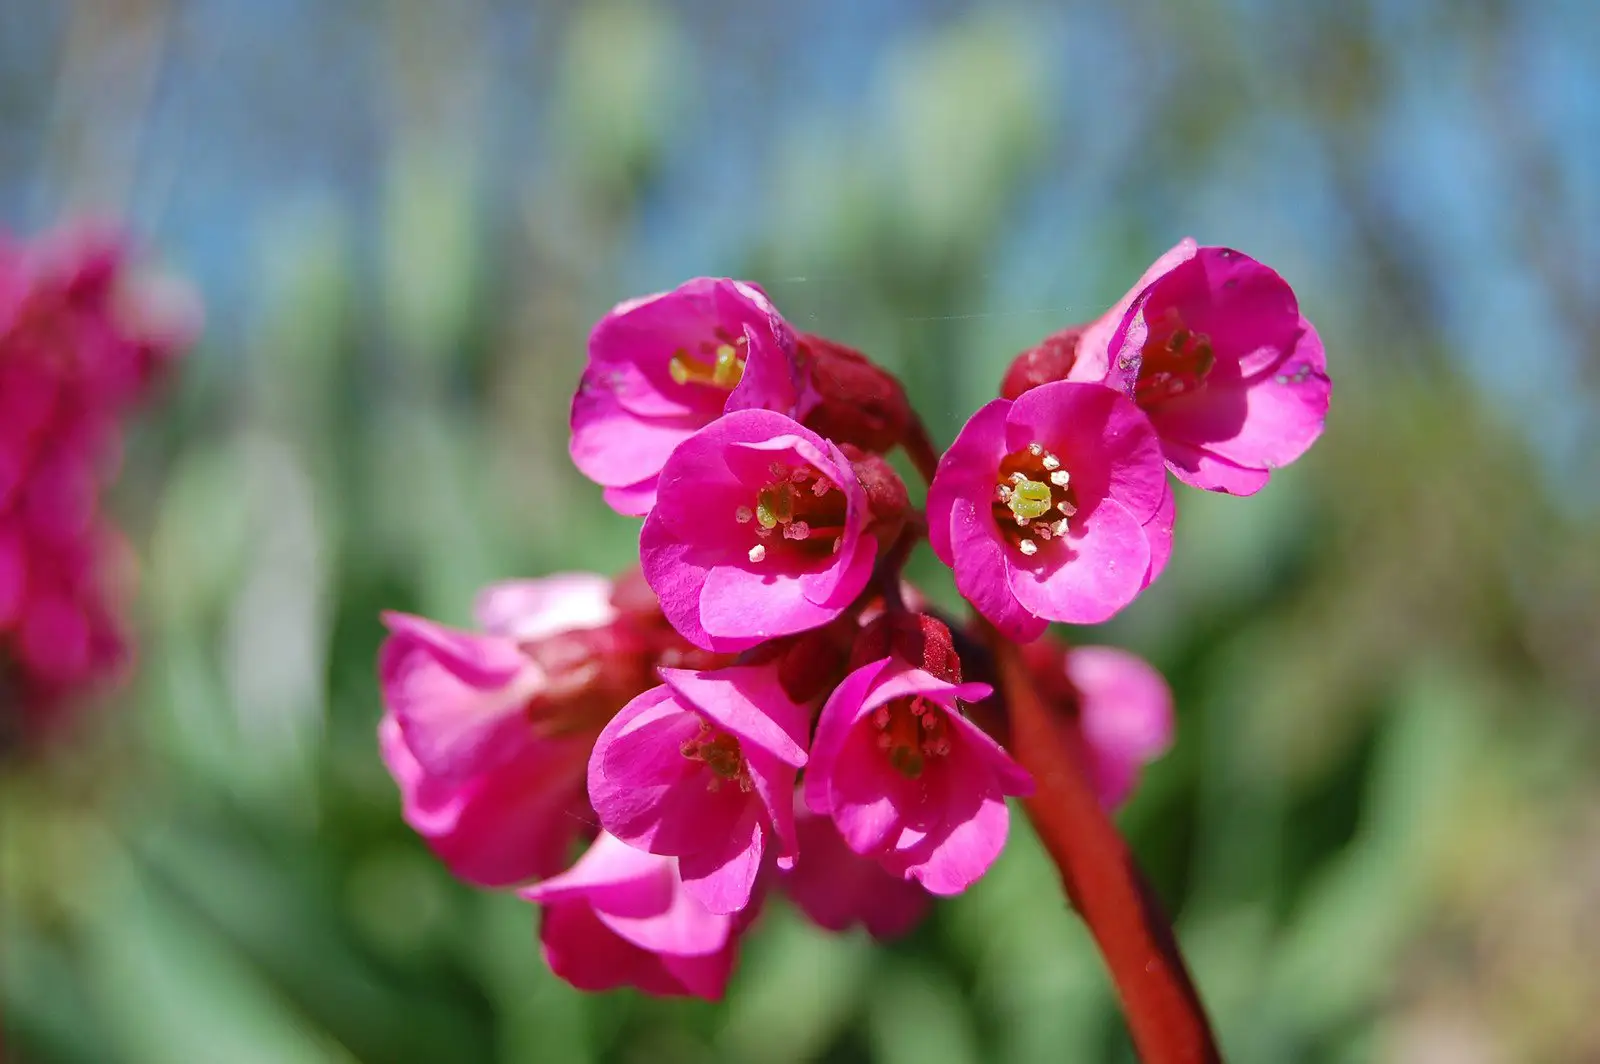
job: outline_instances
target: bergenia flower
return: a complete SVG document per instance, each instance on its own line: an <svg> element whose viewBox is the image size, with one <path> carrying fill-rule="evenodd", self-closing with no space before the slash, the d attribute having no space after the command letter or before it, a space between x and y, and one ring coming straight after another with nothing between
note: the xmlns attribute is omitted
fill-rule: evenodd
<svg viewBox="0 0 1600 1064"><path fill-rule="evenodd" d="M1093 781L1103 804L1111 810L1121 805L1133 791L1142 768L1163 754L1171 745L1174 729L1172 692L1159 671L1138 656L1116 648L1101 646L1075 646L1067 652L1064 668L1078 696L1076 732L1081 739Z"/></svg>
<svg viewBox="0 0 1600 1064"><path fill-rule="evenodd" d="M490 588L479 598L479 621L485 633L462 632L421 617L391 612L382 617L392 633L380 651L380 680L386 707L395 717L409 750L429 774L453 780L476 775L514 756L522 747L550 737L598 730L618 703L605 704L614 693L620 657L609 625L616 615L609 602L610 582L594 574L562 574Z"/></svg>
<svg viewBox="0 0 1600 1064"><path fill-rule="evenodd" d="M876 860L856 853L848 846L830 816L811 813L797 802L796 829L801 855L791 868L779 872L778 881L786 895L818 926L841 933L858 924L880 942L909 933L931 909L932 896L916 882L892 873Z"/></svg>
<svg viewBox="0 0 1600 1064"><path fill-rule="evenodd" d="M20 708L24 732L41 732L64 721L55 710L74 702L117 673L129 650L118 617L119 569L129 560L120 536L99 510L98 495L115 473L124 416L146 395L159 370L193 342L201 321L196 298L185 286L135 271L124 238L109 229L81 224L21 245L0 234L0 687L0 714Z"/></svg>
<svg viewBox="0 0 1600 1064"><path fill-rule="evenodd" d="M779 682L777 663L703 671L659 669L664 684L636 697L601 732L588 766L589 797L603 827L630 845L657 854L676 857L687 892L714 913L732 913L746 908L765 852L771 847L781 868L793 864L796 848L792 803L796 771L806 763L807 708L792 701Z"/></svg>
<svg viewBox="0 0 1600 1064"><path fill-rule="evenodd" d="M1050 621L1093 623L1103 622L1129 603L1153 579L1170 550L1172 511L1159 440L1145 415L1125 395L1094 383L1054 382L1031 389L1015 400L996 399L974 414L940 462L927 500L930 542L938 557L953 568L958 591L1007 636L1023 642L1039 637Z"/></svg>
<svg viewBox="0 0 1600 1064"><path fill-rule="evenodd" d="M1062 733L1069 747L1080 757L1103 805L1111 811L1130 797L1143 767L1162 755L1172 743L1174 728L1172 691L1158 670L1133 653L1107 646L1068 646L1049 640L1039 640L1023 650L1039 694L1060 714Z"/></svg>
<svg viewBox="0 0 1600 1064"><path fill-rule="evenodd" d="M477 609L484 633L459 632L417 616L385 614L392 633L380 651L380 680L387 713L379 732L385 761L401 790L406 819L459 877L484 885L502 886L557 871L585 820L569 813L583 808L584 768L593 739L616 708L652 682L650 648L638 645L609 602L610 582L599 576L575 573L497 585L481 594Z"/></svg>
<svg viewBox="0 0 1600 1064"><path fill-rule="evenodd" d="M735 962L737 930L733 916L710 913L685 890L674 859L644 853L603 832L570 870L520 891L522 897L543 907L540 934L543 955L554 973L579 989L598 992L628 985L657 996L695 996L711 1000L721 999Z"/></svg>
<svg viewBox="0 0 1600 1064"><path fill-rule="evenodd" d="M465 881L487 887L505 887L556 873L566 864L574 841L592 818L584 794L584 765L589 743L583 739L522 745L509 759L472 776L442 777L428 773L412 754L393 714L384 714L378 729L380 753L401 794L403 818L453 874Z"/></svg>
<svg viewBox="0 0 1600 1064"><path fill-rule="evenodd" d="M1304 453L1322 432L1331 392L1322 341L1299 310L1294 291L1275 271L1235 250L1184 242L1167 253L1112 312L1085 330L1071 379L1096 379L1126 391L1150 417L1160 437L1169 467L1185 483L1204 489L1248 496L1266 484L1271 470L1290 463Z"/></svg>
<svg viewBox="0 0 1600 1064"><path fill-rule="evenodd" d="M833 691L818 721L804 783L804 799L813 812L831 817L851 851L874 858L889 872L917 882L938 896L960 893L982 876L1002 849L1009 829L1005 796L1031 794L1033 780L997 743L963 716L961 702L985 699L992 691L984 683L951 683L888 657L857 668Z"/></svg>
<svg viewBox="0 0 1600 1064"><path fill-rule="evenodd" d="M662 469L658 499L643 527L639 546L643 571L670 622L691 644L719 652L739 652L772 638L818 627L838 617L868 585L878 550L878 539L868 530L869 514L865 491L840 448L781 414L749 410L726 415L681 443Z"/></svg>
<svg viewBox="0 0 1600 1064"><path fill-rule="evenodd" d="M796 336L761 290L749 283L723 278L696 278L669 292L620 303L601 319L590 335L588 362L572 405L570 453L580 472L605 488L606 502L625 515L643 515L653 507L660 470L676 445L729 410L766 409L797 416L803 413L802 387L795 357Z"/></svg>

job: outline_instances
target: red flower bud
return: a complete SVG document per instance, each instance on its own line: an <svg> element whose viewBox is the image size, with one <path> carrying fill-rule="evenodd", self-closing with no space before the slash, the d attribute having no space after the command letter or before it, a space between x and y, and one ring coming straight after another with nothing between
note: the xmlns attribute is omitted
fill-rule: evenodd
<svg viewBox="0 0 1600 1064"><path fill-rule="evenodd" d="M1066 328L1048 337L1037 345L1024 351L1015 358L1004 376L1001 387L1001 398L1014 400L1030 390L1043 384L1066 379L1075 361L1078 344L1086 326L1078 325Z"/></svg>
<svg viewBox="0 0 1600 1064"><path fill-rule="evenodd" d="M841 449L849 460L866 496L870 517L865 530L877 538L880 555L890 549L898 538L910 511L910 500L905 485L888 461L879 455L862 452L860 448L846 444Z"/></svg>
<svg viewBox="0 0 1600 1064"><path fill-rule="evenodd" d="M942 680L954 683L961 683L961 664L949 629L942 621L928 614L911 614L898 611L890 611L871 622L859 635L851 652L849 668L853 670L871 662L894 656Z"/></svg>
<svg viewBox="0 0 1600 1064"><path fill-rule="evenodd" d="M899 380L858 351L822 337L802 333L796 352L817 402L802 421L805 426L841 445L851 444L866 451L884 453L903 442L915 419Z"/></svg>

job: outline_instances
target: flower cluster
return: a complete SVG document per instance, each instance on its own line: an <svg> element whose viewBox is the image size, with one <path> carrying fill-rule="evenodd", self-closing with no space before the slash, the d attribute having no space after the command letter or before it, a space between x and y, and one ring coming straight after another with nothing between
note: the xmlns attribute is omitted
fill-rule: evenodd
<svg viewBox="0 0 1600 1064"><path fill-rule="evenodd" d="M577 573L493 587L479 601L477 633L451 630L417 617L390 614L380 668L387 712L379 729L383 754L402 791L406 818L459 877L487 887L511 887L542 908L541 941L551 969L577 987L719 997L732 970L738 939L776 888L822 927L893 937L914 927L934 897L962 893L991 867L1009 834L1008 797L1031 795L1034 780L1004 747L1006 706L984 636L1020 641L1034 687L1057 721L1062 743L1109 810L1127 799L1143 766L1166 750L1172 731L1172 698L1156 670L1124 651L1040 639L1050 622L1099 623L1122 609L1159 575L1169 557L1176 502L1167 477L1222 492L1251 493L1318 435L1329 395L1319 342L1278 275L1235 252L1182 243L1101 320L1055 335L1015 360L1000 398L979 409L940 459L896 380L857 351L795 330L752 283L698 278L672 291L618 305L596 325L572 413L571 456L620 514L643 517L637 568L615 581ZM981 619L966 627L925 606L900 570L924 535ZM902 445L931 484L920 510L884 455ZM568 852L585 841L588 850L563 872Z"/></svg>
<svg viewBox="0 0 1600 1064"><path fill-rule="evenodd" d="M57 710L118 669L128 646L117 617L114 573L126 553L117 530L99 513L99 494L116 473L122 419L146 394L157 372L191 343L199 323L193 295L170 282L131 272L125 242L106 230L79 227L23 245L0 234L0 705L21 714L8 722L30 734L62 721Z"/></svg>

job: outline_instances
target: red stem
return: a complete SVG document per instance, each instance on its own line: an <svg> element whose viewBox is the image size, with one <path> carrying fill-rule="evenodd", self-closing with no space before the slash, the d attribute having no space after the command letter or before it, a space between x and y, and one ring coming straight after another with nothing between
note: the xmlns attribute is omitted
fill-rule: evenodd
<svg viewBox="0 0 1600 1064"><path fill-rule="evenodd" d="M988 634L1001 686L1010 714L1011 752L1033 776L1037 790L1024 804L1046 848L1059 869L1066 892L1093 934L1117 987L1135 1047L1145 1064L1205 1064L1222 1058L1166 917L1120 834L1102 808L1091 785L1058 734L1057 723L1036 692L1018 647L991 628Z"/></svg>

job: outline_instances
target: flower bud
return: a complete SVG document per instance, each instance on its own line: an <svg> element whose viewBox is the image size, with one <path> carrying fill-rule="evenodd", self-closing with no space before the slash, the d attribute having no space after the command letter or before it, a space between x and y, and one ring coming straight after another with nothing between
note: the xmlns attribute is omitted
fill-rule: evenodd
<svg viewBox="0 0 1600 1064"><path fill-rule="evenodd" d="M1037 345L1022 352L1012 362L1003 379L1000 393L1002 398L1014 400L1029 390L1044 384L1067 379L1076 359L1079 342L1085 326L1074 325L1053 334Z"/></svg>
<svg viewBox="0 0 1600 1064"><path fill-rule="evenodd" d="M886 453L904 440L915 419L899 380L858 351L822 337L803 333L796 352L816 401L803 419L804 426L841 445L850 444L869 452Z"/></svg>
<svg viewBox="0 0 1600 1064"><path fill-rule="evenodd" d="M906 662L941 680L952 683L960 683L962 678L961 663L949 628L939 619L928 614L890 611L875 619L863 629L851 651L850 669L854 670L868 663L890 657Z"/></svg>

